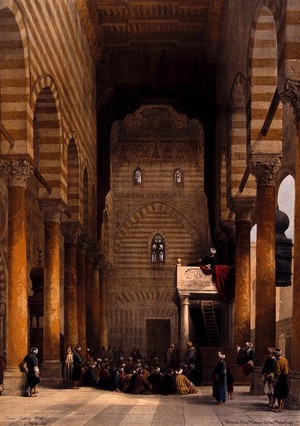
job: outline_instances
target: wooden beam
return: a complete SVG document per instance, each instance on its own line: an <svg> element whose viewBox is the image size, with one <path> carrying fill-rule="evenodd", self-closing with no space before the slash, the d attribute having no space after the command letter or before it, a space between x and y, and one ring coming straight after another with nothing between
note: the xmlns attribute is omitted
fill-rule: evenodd
<svg viewBox="0 0 300 426"><path fill-rule="evenodd" d="M280 102L280 98L277 87L276 89L272 99L268 112L263 125L261 131L262 136L266 136L278 108L278 106Z"/></svg>

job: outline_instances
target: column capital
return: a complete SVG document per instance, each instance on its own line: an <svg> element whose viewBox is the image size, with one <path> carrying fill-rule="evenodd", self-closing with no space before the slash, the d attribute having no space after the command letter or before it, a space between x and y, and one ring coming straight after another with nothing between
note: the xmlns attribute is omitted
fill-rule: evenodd
<svg viewBox="0 0 300 426"><path fill-rule="evenodd" d="M250 159L249 163L249 167L251 172L256 178L257 186L275 185L276 176L281 166L281 162L279 157L271 155L270 156L266 155L257 155L253 154Z"/></svg>
<svg viewBox="0 0 300 426"><path fill-rule="evenodd" d="M61 199L41 198L40 197L39 202L40 208L43 213L44 217L44 223L52 222L56 223L60 225L61 223L61 216L66 207L66 205Z"/></svg>
<svg viewBox="0 0 300 426"><path fill-rule="evenodd" d="M8 159L0 159L0 172L4 177L7 181L9 187L22 187L26 189L27 182L30 176L34 174L34 168L30 162L25 158L14 158L12 157Z"/></svg>
<svg viewBox="0 0 300 426"><path fill-rule="evenodd" d="M255 198L251 197L234 197L232 200L232 209L235 214L236 218L236 221L249 221L250 223L251 217L251 212L253 208L255 205Z"/></svg>
<svg viewBox="0 0 300 426"><path fill-rule="evenodd" d="M77 244L79 236L80 236L82 229L80 222L64 222L61 224L61 228L65 243L70 243Z"/></svg>
<svg viewBox="0 0 300 426"><path fill-rule="evenodd" d="M189 304L189 301L190 293L186 293L178 292L180 298L181 304Z"/></svg>
<svg viewBox="0 0 300 426"><path fill-rule="evenodd" d="M285 78L285 82L283 91L280 94L281 101L285 104L285 103L289 103L292 107L294 109L295 117L295 121L296 123L300 123L300 80L295 80L287 78Z"/></svg>

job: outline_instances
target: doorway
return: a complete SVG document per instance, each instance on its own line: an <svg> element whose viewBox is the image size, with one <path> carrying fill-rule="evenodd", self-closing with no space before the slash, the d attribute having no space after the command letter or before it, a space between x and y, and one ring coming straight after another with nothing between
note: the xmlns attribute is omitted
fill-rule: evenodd
<svg viewBox="0 0 300 426"><path fill-rule="evenodd" d="M147 358L148 362L152 363L154 357L158 357L160 362L164 362L166 359L166 353L170 343L170 319L147 319L146 322L147 348Z"/></svg>

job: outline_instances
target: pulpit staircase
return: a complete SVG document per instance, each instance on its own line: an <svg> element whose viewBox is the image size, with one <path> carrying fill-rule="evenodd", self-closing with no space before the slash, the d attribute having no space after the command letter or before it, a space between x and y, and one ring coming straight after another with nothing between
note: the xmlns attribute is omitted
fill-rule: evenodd
<svg viewBox="0 0 300 426"><path fill-rule="evenodd" d="M220 346L220 337L215 314L213 306L213 302L209 301L202 301L204 300L200 301L203 318L206 330L208 345L208 346L212 347L216 347Z"/></svg>

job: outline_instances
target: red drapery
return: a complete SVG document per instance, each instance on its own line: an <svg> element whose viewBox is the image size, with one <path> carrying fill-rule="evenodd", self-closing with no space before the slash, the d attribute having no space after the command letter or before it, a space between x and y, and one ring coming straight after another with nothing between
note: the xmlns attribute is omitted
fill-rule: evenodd
<svg viewBox="0 0 300 426"><path fill-rule="evenodd" d="M234 275L234 267L227 265L217 265L212 269L205 266L200 265L201 270L208 275L212 274L214 281L221 296L225 300L231 300L234 296L234 282L235 284Z"/></svg>

